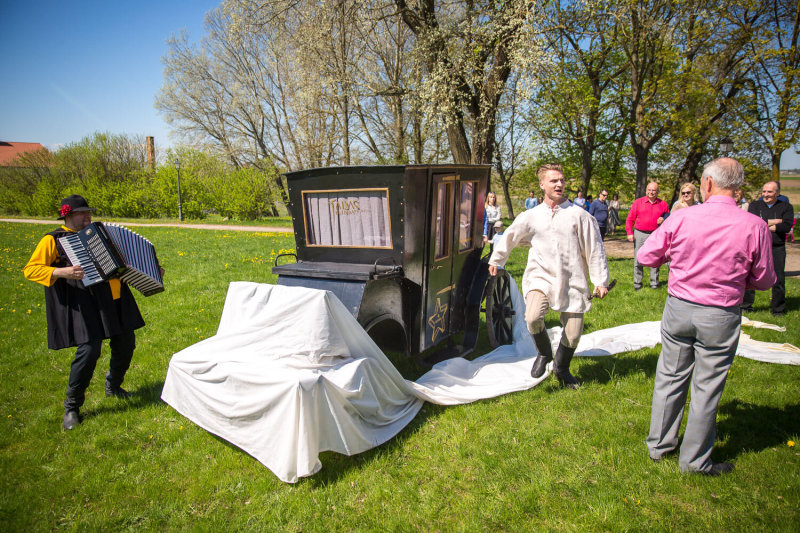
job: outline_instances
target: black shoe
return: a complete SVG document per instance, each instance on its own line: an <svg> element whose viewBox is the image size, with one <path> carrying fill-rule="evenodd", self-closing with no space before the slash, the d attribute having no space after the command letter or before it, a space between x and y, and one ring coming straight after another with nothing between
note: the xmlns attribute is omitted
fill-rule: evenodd
<svg viewBox="0 0 800 533"><path fill-rule="evenodd" d="M557 372L556 377L560 386L564 388L568 388L572 390L578 390L581 386L580 382L568 371L560 374Z"/></svg>
<svg viewBox="0 0 800 533"><path fill-rule="evenodd" d="M754 310L755 309L751 306L740 306L741 311L746 312L753 312Z"/></svg>
<svg viewBox="0 0 800 533"><path fill-rule="evenodd" d="M531 378L539 378L545 373L547 365L553 360L552 353L552 347L546 330L539 333L532 335L539 354L536 358L531 371Z"/></svg>
<svg viewBox="0 0 800 533"><path fill-rule="evenodd" d="M728 473L734 470L734 465L731 463L720 462L722 463L713 463L711 470L698 472L704 475L715 477L723 474Z"/></svg>
<svg viewBox="0 0 800 533"><path fill-rule="evenodd" d="M641 290L642 288L642 286L640 285L638 286L634 285L634 290L637 291Z"/></svg>
<svg viewBox="0 0 800 533"><path fill-rule="evenodd" d="M561 387L565 387L574 390L580 389L580 382L572 376L568 369L576 348L569 348L560 343L554 357L554 373Z"/></svg>
<svg viewBox="0 0 800 533"><path fill-rule="evenodd" d="M63 428L66 430L71 430L80 423L80 419L78 410L70 410L65 412L63 423Z"/></svg>
<svg viewBox="0 0 800 533"><path fill-rule="evenodd" d="M129 392L120 387L115 387L111 386L107 380L105 383L105 393L106 397L114 397L122 399L128 399L132 396Z"/></svg>
<svg viewBox="0 0 800 533"><path fill-rule="evenodd" d="M773 316L780 317L785 315L785 312L779 312L781 311L775 312L777 311L771 311L771 313Z"/></svg>

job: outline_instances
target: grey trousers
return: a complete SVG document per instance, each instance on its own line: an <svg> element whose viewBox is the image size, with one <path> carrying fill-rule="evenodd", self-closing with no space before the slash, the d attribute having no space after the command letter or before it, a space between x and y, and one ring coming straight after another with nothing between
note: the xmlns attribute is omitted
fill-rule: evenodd
<svg viewBox="0 0 800 533"><path fill-rule="evenodd" d="M643 274L644 267L638 262L637 255L638 251L650 235L650 233L647 233L634 229L634 287L639 288L642 286ZM655 288L658 284L660 267L656 268L650 268L650 286Z"/></svg>
<svg viewBox="0 0 800 533"><path fill-rule="evenodd" d="M710 470L713 464L710 458L715 438L717 408L738 343L741 323L741 312L738 306L724 308L700 305L668 296L661 323L662 349L658 362L653 395L650 430L646 441L650 457L656 460L677 448L679 430L688 393L691 386L691 398L685 431L679 457L679 468L681 472Z"/></svg>

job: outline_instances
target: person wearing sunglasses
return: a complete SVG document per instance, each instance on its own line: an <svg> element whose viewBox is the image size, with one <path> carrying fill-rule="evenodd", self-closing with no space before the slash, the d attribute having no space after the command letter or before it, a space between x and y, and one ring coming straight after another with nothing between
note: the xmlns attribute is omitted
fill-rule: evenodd
<svg viewBox="0 0 800 533"><path fill-rule="evenodd" d="M694 184L690 183L685 183L680 189L680 199L674 203L670 212L673 213L680 209L694 205L697 203L696 198L696 188Z"/></svg>
<svg viewBox="0 0 800 533"><path fill-rule="evenodd" d="M601 238L603 241L606 234L609 215L609 209L607 201L608 195L608 191L604 189L598 194L598 198L591 202L589 209L589 214L593 216L597 221L600 230Z"/></svg>

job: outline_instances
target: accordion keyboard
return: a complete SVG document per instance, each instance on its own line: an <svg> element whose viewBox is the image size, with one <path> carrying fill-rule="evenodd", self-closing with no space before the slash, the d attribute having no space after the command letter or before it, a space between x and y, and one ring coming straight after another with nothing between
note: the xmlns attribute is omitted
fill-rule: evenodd
<svg viewBox="0 0 800 533"><path fill-rule="evenodd" d="M88 250L82 244L77 234L70 234L60 239L63 248L71 264L81 266L84 272L83 284L88 286L103 281L102 276L95 267Z"/></svg>

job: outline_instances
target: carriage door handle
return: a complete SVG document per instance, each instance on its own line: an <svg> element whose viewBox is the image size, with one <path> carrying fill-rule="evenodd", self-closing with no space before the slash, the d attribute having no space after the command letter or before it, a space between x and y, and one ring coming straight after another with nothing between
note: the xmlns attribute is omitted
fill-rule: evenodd
<svg viewBox="0 0 800 533"><path fill-rule="evenodd" d="M435 265L437 266L432 266L431 265L430 270L437 270L443 268L443 266L441 265Z"/></svg>

